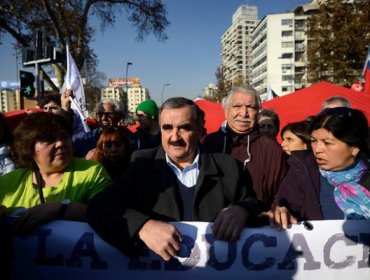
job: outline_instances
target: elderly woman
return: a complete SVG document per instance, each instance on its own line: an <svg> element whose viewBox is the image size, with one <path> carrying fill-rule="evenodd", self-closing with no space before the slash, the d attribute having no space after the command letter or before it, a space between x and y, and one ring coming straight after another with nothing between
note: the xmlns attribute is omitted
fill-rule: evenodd
<svg viewBox="0 0 370 280"><path fill-rule="evenodd" d="M20 216L15 223L16 229L21 233L27 233L36 226L57 219L85 221L86 203L96 194L103 190L110 180L109 176L101 164L72 157L71 126L67 119L58 115L41 112L29 115L16 127L14 146L16 154L16 161L21 168L0 177L0 205L7 207L7 214Z"/></svg>
<svg viewBox="0 0 370 280"><path fill-rule="evenodd" d="M370 219L370 201L369 150L366 143L367 135L367 121L362 111L341 107L326 109L313 119L310 129L312 151L298 151L292 152L289 171L281 184L275 200L273 209L270 213L270 221L280 228L286 228L289 223L295 223L299 220L348 219Z"/></svg>

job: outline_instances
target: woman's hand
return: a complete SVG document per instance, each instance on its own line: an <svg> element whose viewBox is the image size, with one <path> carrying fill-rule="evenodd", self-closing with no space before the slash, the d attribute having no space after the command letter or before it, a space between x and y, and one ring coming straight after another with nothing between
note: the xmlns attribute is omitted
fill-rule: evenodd
<svg viewBox="0 0 370 280"><path fill-rule="evenodd" d="M288 228L290 224L295 224L297 223L297 219L292 215L286 207L282 207L278 206L273 209L267 212L264 212L263 215L267 215L269 219L270 224L272 227L276 227L279 230Z"/></svg>
<svg viewBox="0 0 370 280"><path fill-rule="evenodd" d="M44 203L30 208L25 212L17 219L13 223L15 229L18 234L24 235L29 233L35 228L40 225L45 224L58 218L58 215L61 208L61 203L57 202L53 202L49 203Z"/></svg>

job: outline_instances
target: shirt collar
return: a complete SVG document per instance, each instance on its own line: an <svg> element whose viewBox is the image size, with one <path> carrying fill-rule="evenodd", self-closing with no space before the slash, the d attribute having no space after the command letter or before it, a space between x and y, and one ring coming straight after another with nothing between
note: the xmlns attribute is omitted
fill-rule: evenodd
<svg viewBox="0 0 370 280"><path fill-rule="evenodd" d="M185 167L183 171L189 170L190 169L195 168L199 169L199 154L200 156L199 148L198 148L196 156L191 164L190 164ZM178 169L181 173L181 171L172 161L169 157L167 153L165 153L165 157L167 164L173 169L174 167L177 171Z"/></svg>

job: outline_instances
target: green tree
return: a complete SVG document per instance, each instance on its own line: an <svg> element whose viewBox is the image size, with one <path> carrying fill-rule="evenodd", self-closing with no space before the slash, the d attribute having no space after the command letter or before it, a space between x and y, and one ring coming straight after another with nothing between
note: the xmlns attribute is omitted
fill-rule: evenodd
<svg viewBox="0 0 370 280"><path fill-rule="evenodd" d="M216 70L215 74L216 78L216 85L218 89L216 94L214 96L214 100L211 101L217 102L221 102L223 98L227 95L228 91L230 88L229 84L225 79L224 74L224 70L222 66L219 66Z"/></svg>
<svg viewBox="0 0 370 280"><path fill-rule="evenodd" d="M101 88L107 85L106 84L107 78L105 74L99 71L96 71L96 67L97 59L91 60L86 60L80 74L84 78L84 90L86 101L87 109L90 113L95 111L96 104L100 101L101 97Z"/></svg>
<svg viewBox="0 0 370 280"><path fill-rule="evenodd" d="M126 13L129 21L136 27L138 41L143 40L146 35L153 33L159 40L163 40L167 39L165 30L169 23L166 17L166 10L164 4L159 0L2 0L0 3L0 40L2 34L9 33L18 43L22 47L30 46L33 32L38 28L45 28L49 37L54 41L58 43L61 49L62 53L65 53L65 47L68 42L70 50L79 69L81 69L85 61L89 60L92 61L96 58L94 53L89 44L93 38L95 31L89 23L89 19L93 16L100 20L102 28L114 26L116 17ZM53 65L56 76L62 79L66 69L65 64L61 65Z"/></svg>
<svg viewBox="0 0 370 280"><path fill-rule="evenodd" d="M358 80L361 74L366 56L367 49L370 42L370 1L349 1L327 0L321 3L319 7L319 13L310 17L308 24L307 34L309 39L308 46L308 77L310 82L314 83L321 80L325 80L344 86L349 86L354 82Z"/></svg>

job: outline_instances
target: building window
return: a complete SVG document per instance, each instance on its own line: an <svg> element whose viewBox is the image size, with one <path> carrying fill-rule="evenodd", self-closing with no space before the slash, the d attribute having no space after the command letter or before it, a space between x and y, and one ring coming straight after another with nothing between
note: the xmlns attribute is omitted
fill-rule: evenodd
<svg viewBox="0 0 370 280"><path fill-rule="evenodd" d="M282 73L286 73L287 71L291 71L292 69L292 64L282 64L281 70L282 68Z"/></svg>
<svg viewBox="0 0 370 280"><path fill-rule="evenodd" d="M282 31L282 36L285 37L292 36L293 35L293 31L289 30L290 31Z"/></svg>
<svg viewBox="0 0 370 280"><path fill-rule="evenodd" d="M282 42L282 48L288 48L293 47L293 42Z"/></svg>
<svg viewBox="0 0 370 280"><path fill-rule="evenodd" d="M281 59L292 59L293 57L293 53L283 53L281 57Z"/></svg>
<svg viewBox="0 0 370 280"><path fill-rule="evenodd" d="M282 19L281 22L282 25L292 25L293 23L293 19Z"/></svg>
<svg viewBox="0 0 370 280"><path fill-rule="evenodd" d="M282 77L282 81L293 81L293 76L291 75L283 75Z"/></svg>
<svg viewBox="0 0 370 280"><path fill-rule="evenodd" d="M282 88L282 92L292 92L293 91L293 87L291 86L285 86L283 87Z"/></svg>

